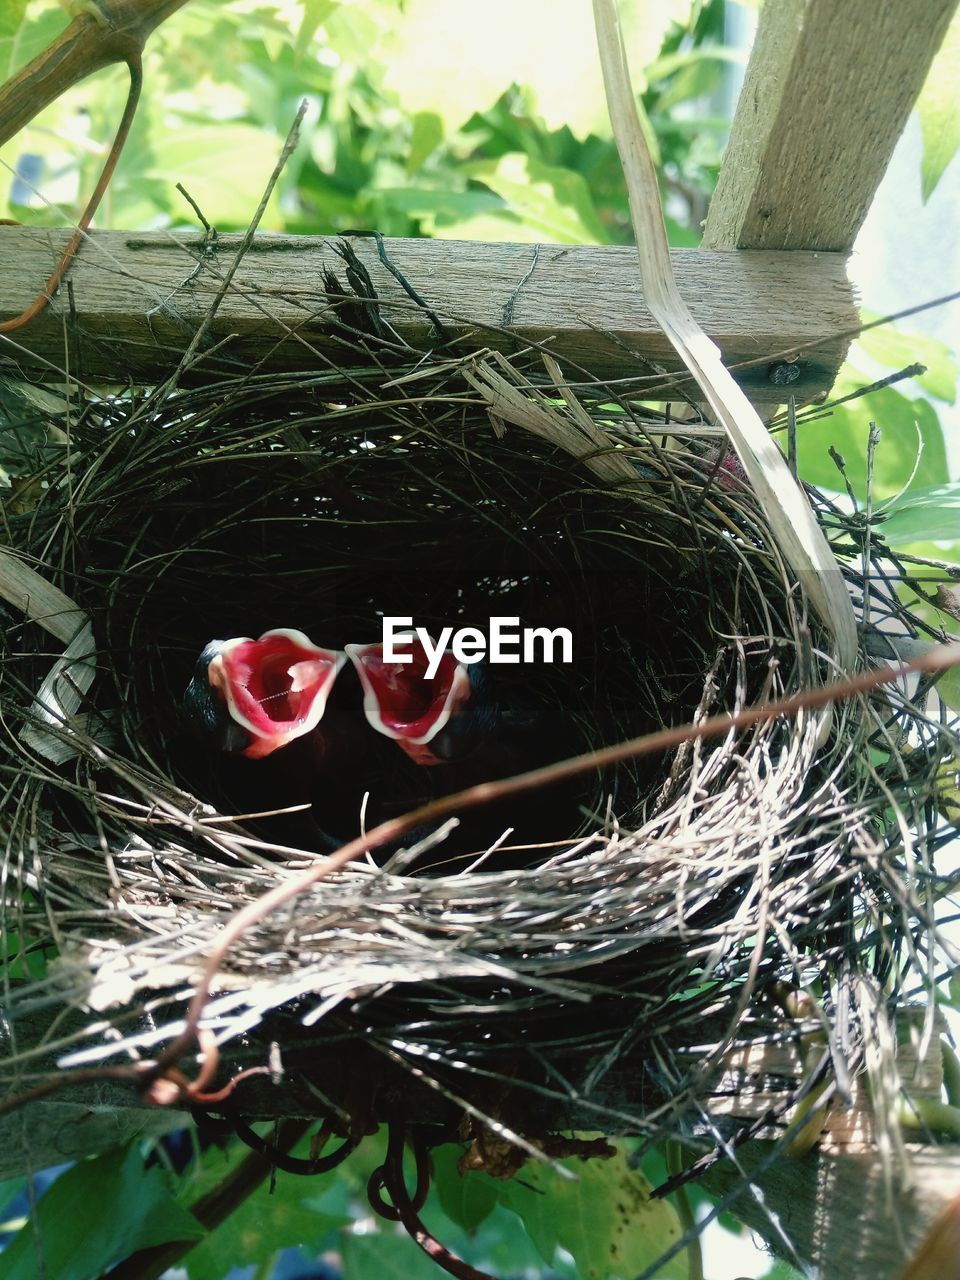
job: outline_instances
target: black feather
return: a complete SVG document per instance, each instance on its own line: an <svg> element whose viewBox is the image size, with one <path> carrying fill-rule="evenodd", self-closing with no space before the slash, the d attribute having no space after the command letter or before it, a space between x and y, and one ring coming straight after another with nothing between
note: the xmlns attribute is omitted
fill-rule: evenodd
<svg viewBox="0 0 960 1280"><path fill-rule="evenodd" d="M214 658L221 652L224 640L212 640L203 649L184 693L183 702L187 723L193 735L222 752L239 753L250 743L250 733L233 720L221 695L211 686L209 678L209 667Z"/></svg>

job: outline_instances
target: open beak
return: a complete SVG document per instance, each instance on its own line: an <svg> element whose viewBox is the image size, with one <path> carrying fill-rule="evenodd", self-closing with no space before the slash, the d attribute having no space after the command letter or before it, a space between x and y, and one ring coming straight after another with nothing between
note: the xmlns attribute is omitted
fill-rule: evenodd
<svg viewBox="0 0 960 1280"><path fill-rule="evenodd" d="M364 693L364 710L368 723L377 731L393 739L418 765L433 765L443 763L450 755L436 750L451 721L459 719L473 695L468 668L447 651L442 655L437 672L432 679L427 677L428 657L414 631L394 636L393 651L410 657L406 662L384 662L382 643L364 645L346 644L346 651L358 674Z"/></svg>
<svg viewBox="0 0 960 1280"><path fill-rule="evenodd" d="M230 723L214 726L222 747L253 759L261 758L314 729L323 718L329 694L346 657L342 652L316 647L303 632L292 629L268 630L256 640L246 637L213 642L205 648L186 696L187 703L204 723L225 711ZM202 670L205 666L207 690L202 690Z"/></svg>

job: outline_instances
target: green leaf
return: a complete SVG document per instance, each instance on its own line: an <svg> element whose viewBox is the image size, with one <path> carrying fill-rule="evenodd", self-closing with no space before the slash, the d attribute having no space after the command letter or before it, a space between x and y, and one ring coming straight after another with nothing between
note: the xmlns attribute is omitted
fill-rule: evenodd
<svg viewBox="0 0 960 1280"><path fill-rule="evenodd" d="M647 1150L639 1167L652 1186L656 1187L667 1181L671 1174L667 1166L664 1152L657 1145ZM716 1198L709 1193L697 1179L686 1185L686 1194L696 1216L700 1216L698 1210L702 1208L706 1213L716 1208ZM733 1236L739 1234L743 1229L742 1224L731 1211L725 1210L716 1215L716 1222Z"/></svg>
<svg viewBox="0 0 960 1280"><path fill-rule="evenodd" d="M577 137L608 130L591 7L580 0L486 0L481 6L468 0L407 0L402 22L395 22L377 52L386 66L385 85L409 113L432 110L443 119L445 132L452 133L473 115L489 108L513 84L526 87L532 111L552 130L566 125ZM685 21L690 11L690 0L663 0L654 6L646 0L624 0L621 5L626 47L636 73L655 58L672 23Z"/></svg>
<svg viewBox="0 0 960 1280"><path fill-rule="evenodd" d="M469 240L481 242L541 243L545 238L537 227L528 226L511 211L504 209L435 225L433 232L434 238L441 239Z"/></svg>
<svg viewBox="0 0 960 1280"><path fill-rule="evenodd" d="M57 3L49 4L36 15L30 10L29 17L22 5L22 0L14 0L13 7L0 21L0 83L6 79L44 50L59 36L69 22L67 16ZM0 10L8 10L8 2L4 0ZM44 121L49 125L49 107ZM31 134L39 131L31 129Z"/></svg>
<svg viewBox="0 0 960 1280"><path fill-rule="evenodd" d="M482 182L505 201L510 211L541 239L562 243L605 243L608 238L595 209L589 187L582 175L561 167L547 165L520 153L511 152L494 161L477 162L467 168L468 175Z"/></svg>
<svg viewBox="0 0 960 1280"><path fill-rule="evenodd" d="M666 1201L650 1199L651 1185L639 1170L630 1169L622 1149L611 1160L563 1161L576 1176L576 1181L560 1178L547 1165L529 1163L518 1179L505 1185L500 1194L501 1201L519 1215L546 1262L551 1264L558 1244L572 1254L582 1280L603 1280L610 1275L627 1279L647 1269L682 1236L675 1209ZM687 1280L688 1261L682 1252L658 1268L658 1280Z"/></svg>
<svg viewBox="0 0 960 1280"><path fill-rule="evenodd" d="M557 1179L537 1166L524 1171L521 1184L515 1181L505 1184L500 1193L501 1203L516 1213L540 1255L549 1267L553 1263L560 1239L556 1216L556 1204L552 1199Z"/></svg>
<svg viewBox="0 0 960 1280"><path fill-rule="evenodd" d="M420 221L426 234L431 236L441 234L439 228L457 226L467 219L490 214L498 215L506 212L501 200L490 191L479 187L466 191L440 190L424 187L394 187L384 189L381 194L386 205L406 216Z"/></svg>
<svg viewBox="0 0 960 1280"><path fill-rule="evenodd" d="M374 0L369 0L362 6L356 4L342 5L335 10L325 24L325 31L330 47L344 66L363 66L369 74L376 70L376 60L370 56L377 50L378 39L399 23L399 0L382 0L379 4ZM410 104L405 104L405 113L411 112L415 108Z"/></svg>
<svg viewBox="0 0 960 1280"><path fill-rule="evenodd" d="M468 1232L474 1231L492 1212L498 1200L498 1188L488 1176L478 1172L460 1173L456 1166L463 1149L451 1143L437 1148L432 1152L433 1168L433 1185L438 1195L443 1212L455 1223Z"/></svg>
<svg viewBox="0 0 960 1280"><path fill-rule="evenodd" d="M2 942L2 963L5 974L11 981L42 980L47 976L47 948L36 938L10 930Z"/></svg>
<svg viewBox="0 0 960 1280"><path fill-rule="evenodd" d="M875 502L896 495L910 480L919 449L923 446L913 483L923 486L941 484L949 480L944 437L934 410L924 398L910 398L890 386L834 408L826 418L800 423L798 431L798 459L801 478L826 490L843 491L843 481L828 451L831 445L846 459L847 476L859 500L866 499L867 485L866 445L870 422L876 422L882 435L876 452L873 492ZM832 391L839 398L870 382L851 365L844 365Z"/></svg>
<svg viewBox="0 0 960 1280"><path fill-rule="evenodd" d="M41 1199L33 1219L23 1227L0 1257L0 1280L34 1280L38 1272L38 1248L42 1248L45 1274L58 1280L94 1280L116 1262L137 1250L175 1240L195 1240L204 1236L204 1228L172 1197L160 1168L145 1169L137 1144L127 1149L116 1149L92 1159L80 1161L56 1180Z"/></svg>
<svg viewBox="0 0 960 1280"><path fill-rule="evenodd" d="M888 324L862 333L856 343L871 358L888 369L897 370L914 363L922 363L927 371L916 378L916 383L933 396L951 404L955 402L957 378L960 368L950 347L930 336L912 332L905 332ZM880 314L861 309L861 317L865 323L880 319Z"/></svg>
<svg viewBox="0 0 960 1280"><path fill-rule="evenodd" d="M438 1268L409 1237L396 1231L378 1231L367 1234L344 1233L341 1239L342 1268L344 1280L437 1280Z"/></svg>
<svg viewBox="0 0 960 1280"><path fill-rule="evenodd" d="M925 203L934 191L941 177L960 145L960 13L956 13L952 21L943 44L933 62L917 103L923 141L921 168L922 198Z"/></svg>
<svg viewBox="0 0 960 1280"><path fill-rule="evenodd" d="M234 1266L266 1263L283 1248L299 1246L319 1249L330 1234L351 1222L351 1218L337 1212L329 1212L325 1194L336 1181L336 1173L307 1179L279 1172L272 1192L268 1183L261 1184L216 1228L191 1250L184 1262L191 1280L219 1280ZM204 1154L202 1166L182 1183L179 1200L192 1202L214 1189L248 1157L249 1149L235 1142L225 1152L212 1148ZM299 1154L306 1155L309 1147L307 1139L296 1148Z"/></svg>
<svg viewBox="0 0 960 1280"><path fill-rule="evenodd" d="M168 184L170 197L179 199L174 189L178 182L183 184L211 224L219 226L247 227L280 154L281 141L267 132L242 123L224 123L167 129L154 139L153 150L144 173L145 179ZM268 227L276 216L276 191L262 225ZM183 206L185 220L194 216Z"/></svg>
<svg viewBox="0 0 960 1280"><path fill-rule="evenodd" d="M936 682L936 689L944 704L960 716L960 669L954 666L943 673ZM956 824L960 818L960 788L955 783L952 787L948 785L938 791L941 812L950 815L950 820ZM956 779L957 775L953 773L946 777Z"/></svg>
<svg viewBox="0 0 960 1280"><path fill-rule="evenodd" d="M0 11L0 38L14 36L24 19L28 0L6 0L6 4Z"/></svg>
<svg viewBox="0 0 960 1280"><path fill-rule="evenodd" d="M503 1205L498 1204L491 1215L480 1225L475 1236L468 1237L464 1242L462 1254L467 1261L495 1276L539 1276L543 1271L542 1255L537 1249L521 1219ZM567 1255L559 1254L554 1259L549 1270L554 1279L566 1277L570 1280L581 1280ZM435 1221L438 1230L441 1223ZM451 1236L450 1243L455 1244Z"/></svg>
<svg viewBox="0 0 960 1280"><path fill-rule="evenodd" d="M960 565L960 538L956 541L948 543L941 540L936 542L918 542L910 545L909 554L939 562L947 562L953 565ZM927 569L914 570L922 577L930 575L935 570Z"/></svg>
<svg viewBox="0 0 960 1280"><path fill-rule="evenodd" d="M899 546L924 540L956 539L960 534L960 481L919 489L912 486L884 510L879 529L885 540L892 545Z"/></svg>
<svg viewBox="0 0 960 1280"><path fill-rule="evenodd" d="M22 1220L18 1217L15 1224L10 1220L11 1206L21 1192L27 1185L27 1177L18 1177L0 1181L0 1232L5 1234L19 1228Z"/></svg>
<svg viewBox="0 0 960 1280"><path fill-rule="evenodd" d="M665 80L663 87L656 93L655 110L660 113L675 110L677 106L685 102L706 97L720 84L726 64L745 65L746 57L745 52L721 47L703 47L661 58L647 68L646 76L651 85L656 80Z"/></svg>
<svg viewBox="0 0 960 1280"><path fill-rule="evenodd" d="M295 49L296 59L301 60L308 50L310 43L317 31L327 20L337 7L339 0L302 0L303 6L303 16L296 36Z"/></svg>
<svg viewBox="0 0 960 1280"><path fill-rule="evenodd" d="M416 113L413 117L407 167L412 171L418 170L439 145L444 138L442 118L434 112L424 111Z"/></svg>
<svg viewBox="0 0 960 1280"><path fill-rule="evenodd" d="M784 1260L778 1259L773 1263L771 1267L759 1280L803 1280L802 1274Z"/></svg>
<svg viewBox="0 0 960 1280"><path fill-rule="evenodd" d="M711 46L683 50L666 54L652 62L646 68L645 73L648 83L652 85L661 80L665 80L680 72L704 63L719 62L741 66L745 66L747 59L746 53L739 49Z"/></svg>
<svg viewBox="0 0 960 1280"><path fill-rule="evenodd" d="M259 1187L215 1230L190 1251L184 1262L191 1280L220 1280L231 1268L268 1262L275 1254L289 1247L310 1248L315 1254L322 1246L326 1237L349 1223L351 1219L319 1212L311 1206L299 1179L279 1173L273 1194L266 1183Z"/></svg>

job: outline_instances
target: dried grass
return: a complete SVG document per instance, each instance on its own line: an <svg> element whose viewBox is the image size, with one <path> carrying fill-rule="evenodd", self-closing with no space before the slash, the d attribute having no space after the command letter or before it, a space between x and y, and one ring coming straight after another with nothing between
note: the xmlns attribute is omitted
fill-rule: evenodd
<svg viewBox="0 0 960 1280"><path fill-rule="evenodd" d="M244 818L218 768L187 743L177 707L196 654L208 638L296 624L325 644L368 638L375 611L411 613L426 626L509 612L539 621L560 604L579 641L577 667L516 676L568 710L577 751L820 684L834 673L832 649L748 488L721 459L719 435L696 420L678 424L625 393L578 380L576 396L541 352L423 356L341 326L346 368L293 375L252 374L198 386L72 400L68 451L48 463L38 502L7 520L10 549L74 602L93 625L97 671L59 728L33 699L61 651L15 607L5 608L2 756L6 953L57 951L46 977L7 982L8 1081L22 1083L48 1068L148 1057L176 1033L208 945L238 908L317 859L318 848L288 842L286 819ZM938 767L958 746L934 691L897 686L827 711L807 712L588 779L583 792L524 810L517 828L546 823L545 848L482 857L491 835L472 825L427 839L413 874L401 852L385 865L351 865L247 932L230 952L204 1016L231 1064L265 1060L267 1042L279 1039L288 1077L249 1096L252 1114L303 1112L303 1083L335 1110L356 1105L331 1062L388 1060L435 1092L446 1124L451 1101L525 1131L567 1124L656 1135L704 1125L729 1049L791 1036L781 1008L784 989L815 989L825 1014L833 1072L842 1092L887 1016L934 981L934 899L948 888L933 859L943 835L932 799ZM835 545L860 619L903 634L933 633L898 598L899 570L853 519L813 492L809 497ZM801 1083L782 1080L782 1115Z"/></svg>

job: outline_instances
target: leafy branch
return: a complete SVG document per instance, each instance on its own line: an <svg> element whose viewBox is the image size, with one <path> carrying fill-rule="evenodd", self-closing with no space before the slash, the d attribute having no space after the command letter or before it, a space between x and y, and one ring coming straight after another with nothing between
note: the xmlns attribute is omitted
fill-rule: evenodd
<svg viewBox="0 0 960 1280"><path fill-rule="evenodd" d="M125 63L130 73L130 88L116 135L98 180L68 244L42 292L24 312L0 325L0 333L22 328L41 312L58 288L83 239L113 175L136 112L142 87L142 50L152 30L189 0L81 0L83 9L54 42L0 88L0 146L14 136L42 110L80 80L115 62Z"/></svg>
<svg viewBox="0 0 960 1280"><path fill-rule="evenodd" d="M95 0L89 0L82 10L47 48L0 87L0 147L10 140L42 110L70 88L90 75L114 63L139 64L145 43L157 26L186 4L189 0Z"/></svg>

